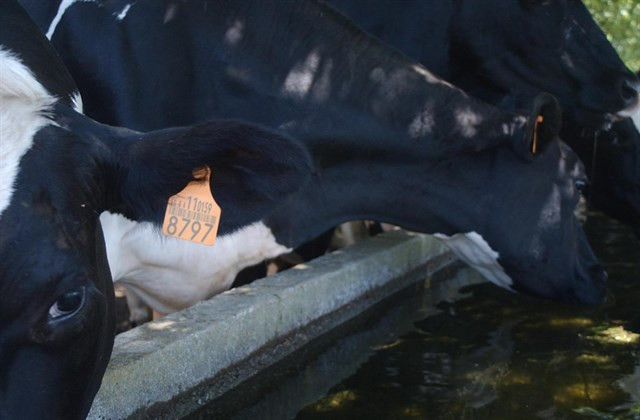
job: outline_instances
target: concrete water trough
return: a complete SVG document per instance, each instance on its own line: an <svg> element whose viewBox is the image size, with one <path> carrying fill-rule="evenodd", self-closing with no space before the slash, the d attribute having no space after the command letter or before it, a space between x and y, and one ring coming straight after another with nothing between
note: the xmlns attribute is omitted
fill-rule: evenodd
<svg viewBox="0 0 640 420"><path fill-rule="evenodd" d="M185 310L133 329L117 336L111 361L89 415L90 419L153 418L176 418L190 413L300 348L307 342L327 332L388 296L433 273L454 261L453 257L439 241L430 236L402 231L392 231L275 275L227 292Z"/></svg>

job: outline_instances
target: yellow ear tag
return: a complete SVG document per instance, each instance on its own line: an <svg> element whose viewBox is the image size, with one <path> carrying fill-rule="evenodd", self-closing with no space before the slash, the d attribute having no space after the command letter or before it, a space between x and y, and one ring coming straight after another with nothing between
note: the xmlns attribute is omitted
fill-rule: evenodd
<svg viewBox="0 0 640 420"><path fill-rule="evenodd" d="M535 122L534 126L533 139L531 149L532 154L536 154L537 152L538 138L538 125L544 121L544 117L542 115L538 115Z"/></svg>
<svg viewBox="0 0 640 420"><path fill-rule="evenodd" d="M214 245L217 235L221 210L211 194L210 181L211 169L207 166L194 170L193 175L200 180L191 181L181 192L169 198L165 213L162 231L165 235L206 245Z"/></svg>

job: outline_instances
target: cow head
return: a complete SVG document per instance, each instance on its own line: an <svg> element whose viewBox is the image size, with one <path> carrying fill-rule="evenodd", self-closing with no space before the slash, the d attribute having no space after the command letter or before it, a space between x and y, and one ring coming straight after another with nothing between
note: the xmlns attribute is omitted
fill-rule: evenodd
<svg viewBox="0 0 640 420"><path fill-rule="evenodd" d="M452 60L454 71L451 78L460 86L466 89L472 89L478 85L491 85L504 92L523 92L533 96L540 91L551 92L558 97L568 117L584 126L596 127L608 124L611 119L629 116L639 105L638 94L640 83L636 77L622 62L581 1L577 0L493 0L479 3L472 1L461 2L452 21ZM478 12L479 7L487 12Z"/></svg>
<svg viewBox="0 0 640 420"><path fill-rule="evenodd" d="M512 146L488 148L471 155L461 155L441 164L437 177L446 181L440 185L429 181L430 194L444 204L430 203L436 210L437 219L446 221L438 231L438 237L446 242L456 254L495 283L511 290L564 302L583 303L600 303L604 297L606 275L593 253L574 213L586 180L583 166L576 155L557 136L560 120L558 104L550 95L542 95L536 99L533 112L521 135L514 136ZM536 124L537 116L543 116L543 121Z"/></svg>
<svg viewBox="0 0 640 420"><path fill-rule="evenodd" d="M640 136L639 132L640 108L632 118L627 118L614 122L609 129L596 129L578 124L570 119L563 121L561 137L581 159L587 172L589 182L584 191L584 195L589 204L633 228L640 237ZM500 107L508 109L519 109L527 107L530 100L527 95L518 95L510 94L500 99ZM484 98L489 93L480 88L471 92Z"/></svg>
<svg viewBox="0 0 640 420"><path fill-rule="evenodd" d="M194 179L193 170L206 164L212 169L212 191L222 210L219 233L223 235L263 217L273 205L297 188L306 178L310 165L306 152L290 139L258 127L231 121L212 121L195 127L177 128L144 134L98 124L76 111L80 107L73 83L54 51L20 8L9 1L3 1L0 8L0 177L0 418L48 418L71 419L85 416L98 389L112 349L114 332L113 289L98 215L105 210L122 214L134 220L161 224L167 199Z"/></svg>

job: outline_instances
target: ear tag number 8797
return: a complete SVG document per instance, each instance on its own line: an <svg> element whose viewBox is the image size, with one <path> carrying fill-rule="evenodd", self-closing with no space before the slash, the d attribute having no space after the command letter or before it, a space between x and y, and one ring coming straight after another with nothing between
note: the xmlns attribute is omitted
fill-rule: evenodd
<svg viewBox="0 0 640 420"><path fill-rule="evenodd" d="M215 201L211 193L210 181L211 171L209 167L205 167L195 170L193 174L196 180L190 182L183 190L169 198L162 227L162 231L165 235L206 245L214 245L217 235L221 210Z"/></svg>

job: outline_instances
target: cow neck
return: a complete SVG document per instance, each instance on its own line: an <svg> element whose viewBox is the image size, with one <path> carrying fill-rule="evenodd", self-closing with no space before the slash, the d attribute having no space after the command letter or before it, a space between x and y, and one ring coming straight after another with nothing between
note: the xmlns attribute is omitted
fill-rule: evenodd
<svg viewBox="0 0 640 420"><path fill-rule="evenodd" d="M483 210L466 204L474 202L474 198L467 195L475 192L464 190L464 185L458 192L449 182L456 177L456 172L464 171L464 160L454 159L442 162L410 160L400 161L379 156L342 163L337 160L329 162L329 166L319 168L309 184L269 216L265 221L279 244L294 248L318 236L327 230L344 222L354 220L372 220L394 224L407 229L428 233L452 234L474 230L474 221L479 220L478 212Z"/></svg>

